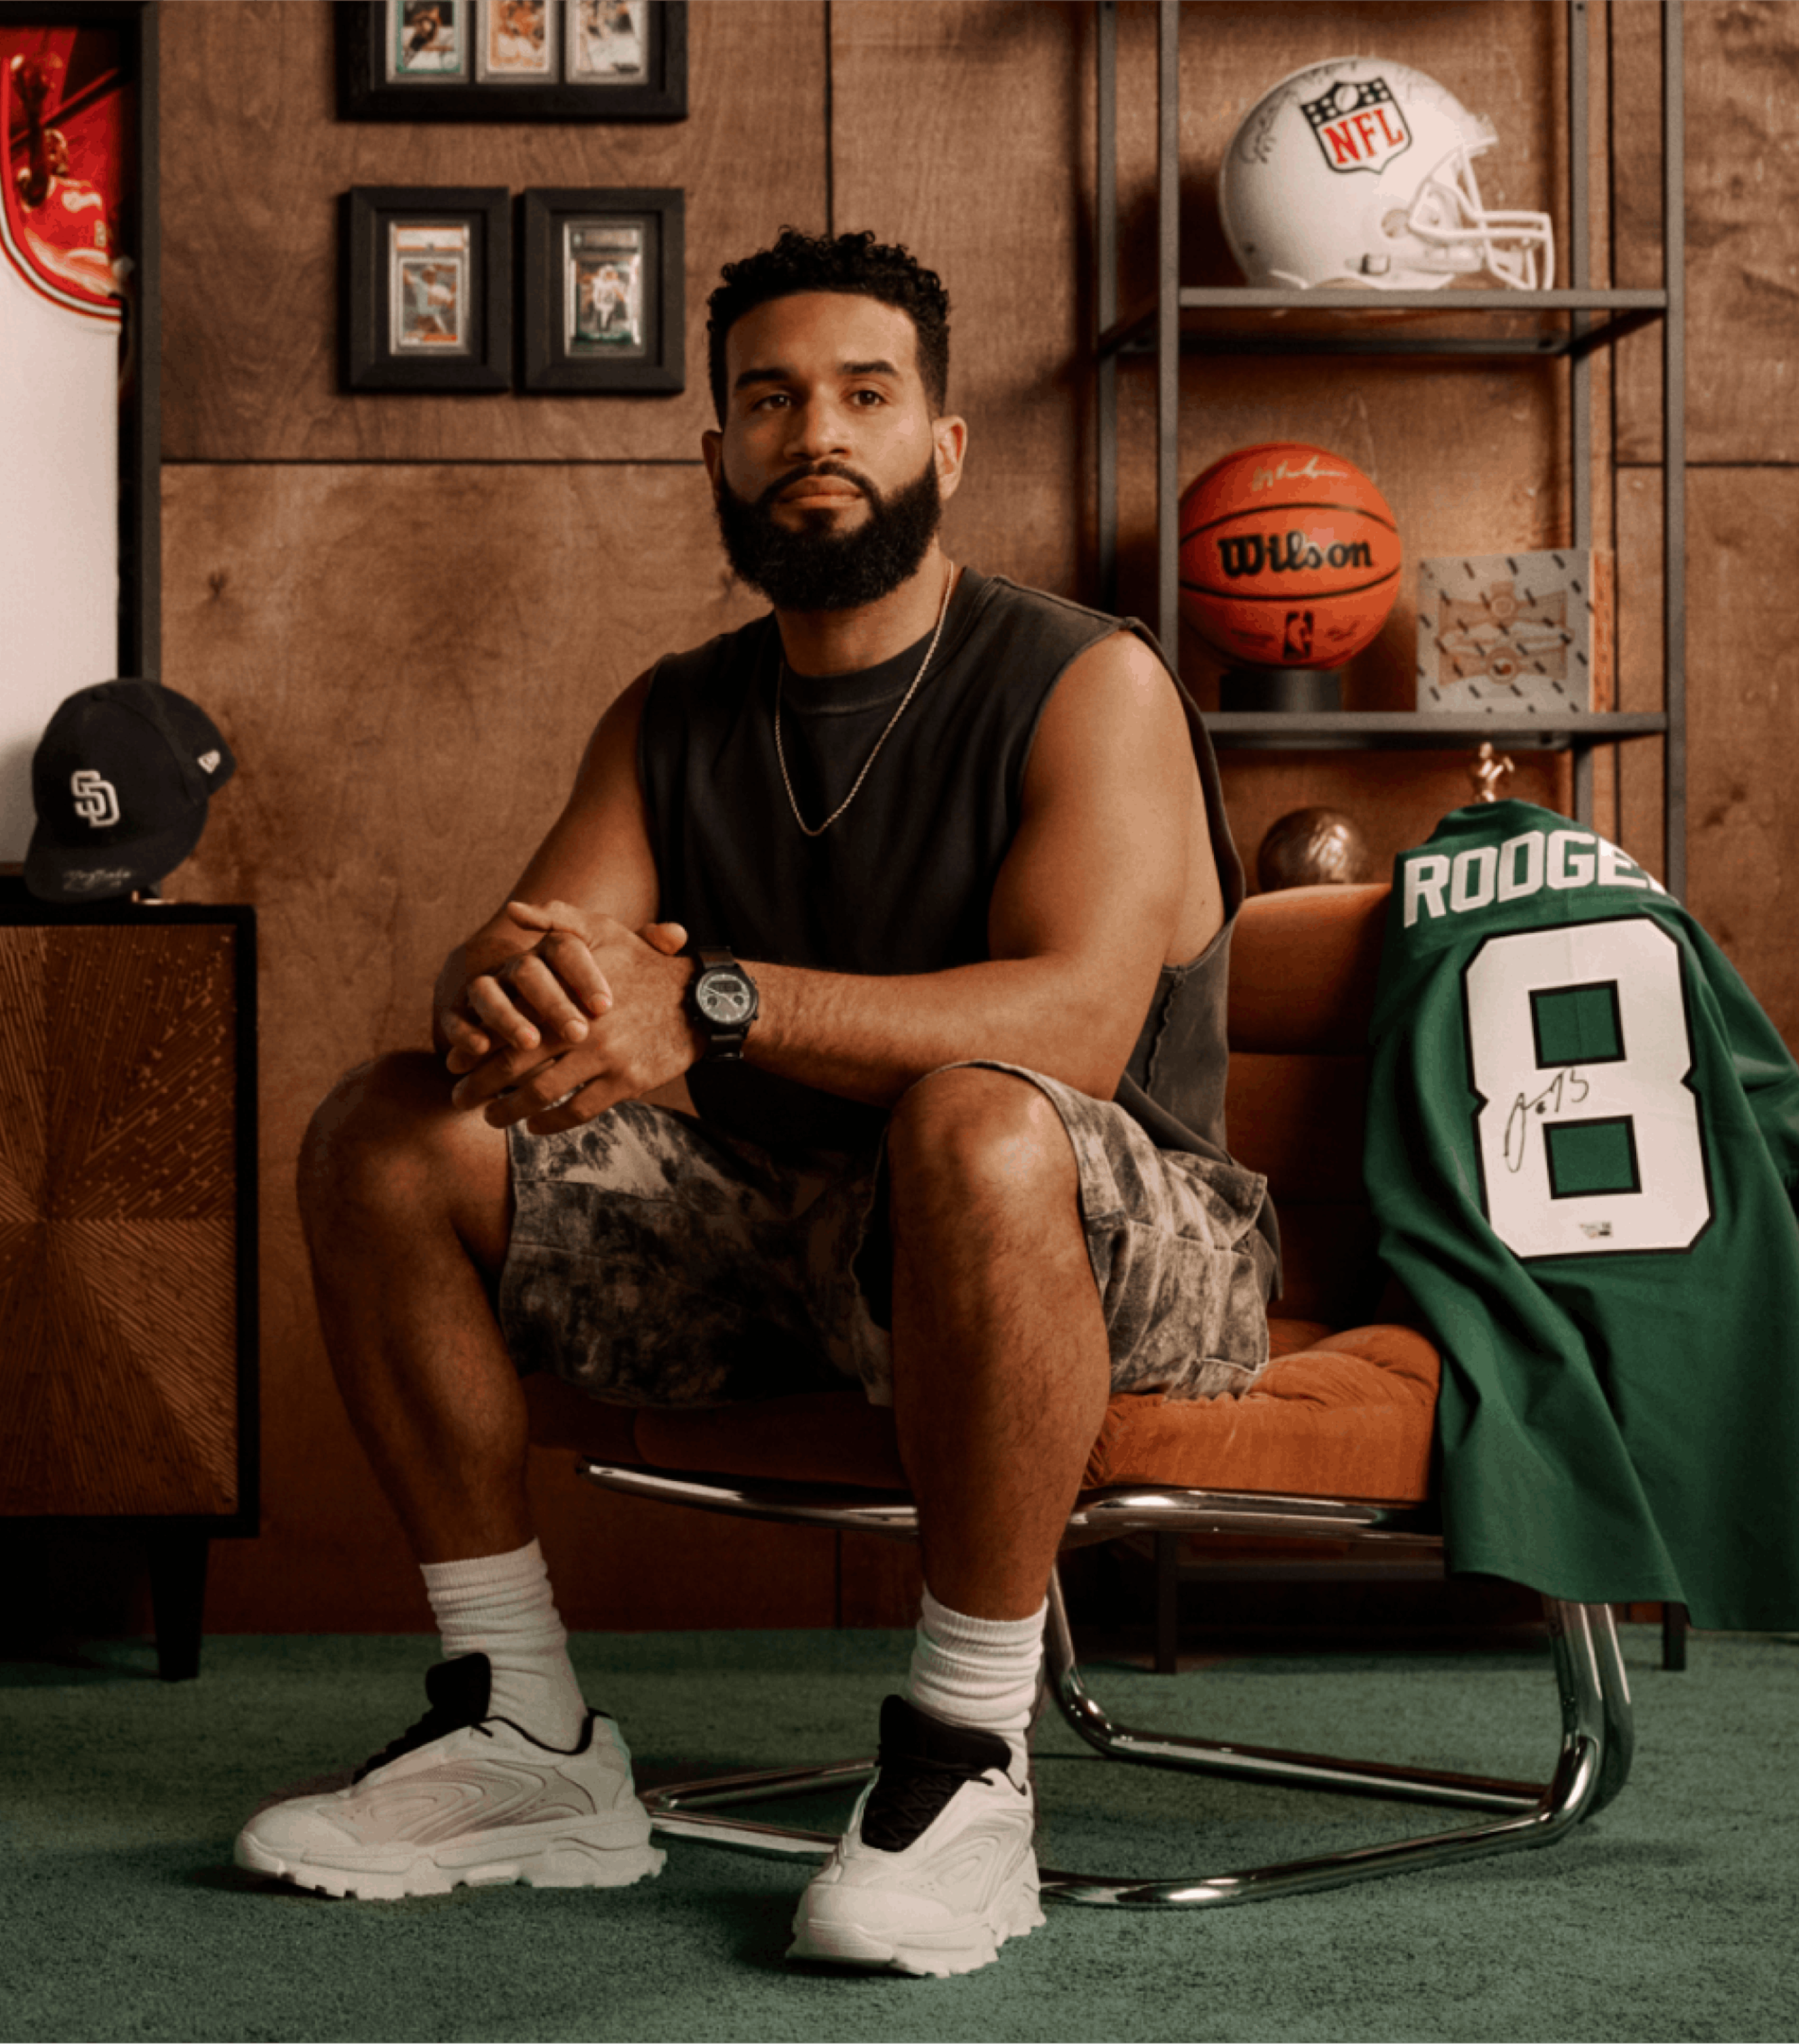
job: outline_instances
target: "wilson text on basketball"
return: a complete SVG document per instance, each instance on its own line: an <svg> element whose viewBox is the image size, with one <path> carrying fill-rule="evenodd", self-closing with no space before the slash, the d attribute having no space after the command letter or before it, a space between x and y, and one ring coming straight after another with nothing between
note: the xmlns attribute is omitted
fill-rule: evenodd
<svg viewBox="0 0 1799 2044"><path fill-rule="evenodd" d="M1302 532L1290 531L1283 534L1251 534L1219 537L1218 544L1221 563L1226 577L1235 579L1269 573L1278 574L1318 569L1328 564L1333 567L1366 567L1373 566L1371 548L1366 541L1342 542L1321 548Z"/></svg>

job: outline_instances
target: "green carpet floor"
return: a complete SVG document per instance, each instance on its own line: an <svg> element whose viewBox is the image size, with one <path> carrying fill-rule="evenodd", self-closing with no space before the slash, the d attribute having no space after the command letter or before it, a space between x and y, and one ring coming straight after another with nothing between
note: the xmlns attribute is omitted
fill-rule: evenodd
<svg viewBox="0 0 1799 2044"><path fill-rule="evenodd" d="M1624 1635L1639 1724L1636 1769L1621 1800L1558 1847L1203 1915L1052 1907L1048 1924L979 1974L943 1982L789 1968L781 1956L803 1865L673 1840L662 1877L614 1894L500 1888L379 1905L305 1896L237 1872L229 1854L237 1824L270 1793L355 1762L416 1717L435 1642L423 1638L213 1638L198 1682L161 1685L146 1644L97 1645L74 1665L0 1663L0 2034L9 2039L1793 2038L1799 2032L1798 1639L1697 1635L1687 1671L1663 1673L1649 1627ZM1546 1650L1465 1654L1255 1655L1156 1677L1122 1662L1093 1664L1092 1685L1120 1719L1148 1727L1540 1778L1552 1762L1559 1725ZM905 1666L903 1635L811 1632L577 1638L573 1650L591 1698L621 1718L646 1781L867 1750L879 1700ZM1038 1748L1046 1863L1164 1877L1208 1873L1454 1823L1452 1814L1222 1783L1103 1762L1052 1719Z"/></svg>

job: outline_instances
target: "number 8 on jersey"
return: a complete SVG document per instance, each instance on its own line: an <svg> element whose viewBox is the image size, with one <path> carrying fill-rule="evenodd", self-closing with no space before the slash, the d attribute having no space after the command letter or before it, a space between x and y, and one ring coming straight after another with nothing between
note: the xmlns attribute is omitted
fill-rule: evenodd
<svg viewBox="0 0 1799 2044"><path fill-rule="evenodd" d="M1494 1232L1521 1258L1690 1250L1713 1217L1705 1149L1691 1076L1694 1055L1676 939L1651 920L1629 916L1488 937L1463 971L1471 1085L1480 1100L1474 1124L1485 1212Z"/></svg>

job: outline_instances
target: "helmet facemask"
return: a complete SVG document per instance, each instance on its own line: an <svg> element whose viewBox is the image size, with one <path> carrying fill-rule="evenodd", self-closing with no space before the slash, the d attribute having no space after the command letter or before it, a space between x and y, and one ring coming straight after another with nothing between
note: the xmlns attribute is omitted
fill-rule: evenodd
<svg viewBox="0 0 1799 2044"><path fill-rule="evenodd" d="M1472 159L1494 144L1490 132L1471 147L1460 144L1435 166L1418 188L1405 218L1403 237L1392 237L1394 263L1452 275L1475 275L1484 269L1509 288L1531 290L1554 287L1553 225L1547 213L1517 210L1488 212L1483 205Z"/></svg>

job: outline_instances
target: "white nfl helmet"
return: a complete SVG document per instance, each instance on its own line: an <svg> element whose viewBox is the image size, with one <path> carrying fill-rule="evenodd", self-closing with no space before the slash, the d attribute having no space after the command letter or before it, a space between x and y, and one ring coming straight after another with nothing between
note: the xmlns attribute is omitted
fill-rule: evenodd
<svg viewBox="0 0 1799 2044"><path fill-rule="evenodd" d="M1497 144L1497 131L1429 76L1403 63L1376 58L1341 58L1306 67L1280 80L1249 112L1233 135L1220 171L1219 198L1223 225L1233 254L1252 286L1313 287L1334 283L1397 290L1441 288L1458 275L1488 275L1504 286L1524 290L1552 288L1554 269L1552 222L1545 213L1485 209L1472 159Z"/></svg>

